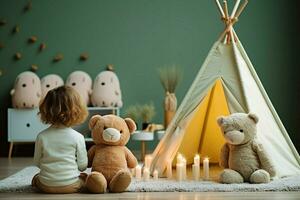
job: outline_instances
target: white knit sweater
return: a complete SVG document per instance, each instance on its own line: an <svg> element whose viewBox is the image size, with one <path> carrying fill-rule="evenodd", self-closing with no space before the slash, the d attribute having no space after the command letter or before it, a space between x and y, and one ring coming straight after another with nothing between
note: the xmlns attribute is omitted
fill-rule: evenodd
<svg viewBox="0 0 300 200"><path fill-rule="evenodd" d="M51 126L38 134L35 144L34 162L36 166L40 168L39 180L44 184L48 186L63 186L71 184L76 182L80 173L79 171L84 171L87 167L87 155L84 137L79 133L71 128L56 128Z"/></svg>

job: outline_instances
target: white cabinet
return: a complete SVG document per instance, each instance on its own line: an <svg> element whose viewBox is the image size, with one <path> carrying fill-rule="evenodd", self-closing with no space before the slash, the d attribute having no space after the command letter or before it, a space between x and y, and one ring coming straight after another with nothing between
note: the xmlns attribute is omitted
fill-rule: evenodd
<svg viewBox="0 0 300 200"><path fill-rule="evenodd" d="M40 120L38 114L37 116L38 110L39 109L8 109L8 141L11 142L30 142L35 141L35 139L38 133L44 129L48 127L48 125L42 124Z"/></svg>
<svg viewBox="0 0 300 200"><path fill-rule="evenodd" d="M40 132L49 126L42 123L38 115L38 109L18 109L8 108L8 141L10 142L9 153L10 158L12 154L13 145L16 143L25 142L34 142L39 132ZM103 115L112 114L119 115L119 108L109 107L88 107L89 115L84 123L80 125L73 127L76 130L84 135L87 141L93 141L90 137L90 132L88 127L88 123L91 116L98 114Z"/></svg>

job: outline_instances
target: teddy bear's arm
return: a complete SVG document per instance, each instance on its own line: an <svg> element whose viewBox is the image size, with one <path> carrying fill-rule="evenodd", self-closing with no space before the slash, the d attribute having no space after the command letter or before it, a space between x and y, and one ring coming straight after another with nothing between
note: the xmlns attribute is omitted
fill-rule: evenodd
<svg viewBox="0 0 300 200"><path fill-rule="evenodd" d="M88 151L88 167L92 167L92 163L94 158L96 147L96 145L93 145Z"/></svg>
<svg viewBox="0 0 300 200"><path fill-rule="evenodd" d="M138 163L136 158L132 153L126 146L125 148L125 152L127 164L128 168L132 168L136 167Z"/></svg>
<svg viewBox="0 0 300 200"><path fill-rule="evenodd" d="M224 168L228 168L229 167L228 165L229 149L228 145L226 144L225 143L221 149L221 151L219 165Z"/></svg>
<svg viewBox="0 0 300 200"><path fill-rule="evenodd" d="M253 143L253 148L257 154L258 156L258 158L261 164L261 168L269 172L270 176L273 177L276 175L275 167L274 166L269 158L269 157L263 147L262 144L257 143Z"/></svg>

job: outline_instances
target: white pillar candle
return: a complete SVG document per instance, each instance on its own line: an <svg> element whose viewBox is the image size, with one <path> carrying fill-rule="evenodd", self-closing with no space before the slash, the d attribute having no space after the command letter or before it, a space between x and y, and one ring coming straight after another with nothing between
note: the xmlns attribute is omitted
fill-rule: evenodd
<svg viewBox="0 0 300 200"><path fill-rule="evenodd" d="M203 166L204 180L209 180L209 158L206 157L203 161Z"/></svg>
<svg viewBox="0 0 300 200"><path fill-rule="evenodd" d="M146 155L145 158L144 167L148 168L149 170L151 165L152 159L152 155Z"/></svg>
<svg viewBox="0 0 300 200"><path fill-rule="evenodd" d="M196 181L198 181L200 176L200 166L195 164L193 164L192 167L193 179Z"/></svg>
<svg viewBox="0 0 300 200"><path fill-rule="evenodd" d="M177 163L176 166L176 178L178 181L182 181L183 179L183 163Z"/></svg>
<svg viewBox="0 0 300 200"><path fill-rule="evenodd" d="M147 181L150 179L150 173L149 168L144 168L143 171L143 178L146 182Z"/></svg>
<svg viewBox="0 0 300 200"><path fill-rule="evenodd" d="M158 180L158 171L156 170L154 170L153 174L153 178L154 180Z"/></svg>
<svg viewBox="0 0 300 200"><path fill-rule="evenodd" d="M137 179L141 179L141 169L142 169L140 165L137 165L135 169L135 176Z"/></svg>
<svg viewBox="0 0 300 200"><path fill-rule="evenodd" d="M167 163L167 177L168 179L172 179L172 160L168 160Z"/></svg>
<svg viewBox="0 0 300 200"><path fill-rule="evenodd" d="M130 168L130 171L133 178L135 175L135 173L136 169L134 168Z"/></svg>
<svg viewBox="0 0 300 200"><path fill-rule="evenodd" d="M197 153L194 157L194 164L196 165L200 165L200 155L198 154Z"/></svg>
<svg viewBox="0 0 300 200"><path fill-rule="evenodd" d="M183 169L183 180L186 180L187 176L186 168L187 162L185 158L182 159Z"/></svg>
<svg viewBox="0 0 300 200"><path fill-rule="evenodd" d="M183 154L178 153L177 158L177 163L182 163L184 158L182 155Z"/></svg>

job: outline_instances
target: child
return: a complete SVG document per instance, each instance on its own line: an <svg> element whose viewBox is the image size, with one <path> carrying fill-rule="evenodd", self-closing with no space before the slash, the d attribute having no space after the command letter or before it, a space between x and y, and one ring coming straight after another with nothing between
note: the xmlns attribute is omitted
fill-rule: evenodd
<svg viewBox="0 0 300 200"><path fill-rule="evenodd" d="M84 137L79 133L71 128L69 127L83 123L88 114L87 109L80 96L73 88L66 86L62 86L49 91L39 106L40 112L39 112L42 123L50 124L50 127L38 134L35 144L34 161L35 165L40 168L40 172L33 177L32 182L32 186L37 188L43 192L48 193L71 193L78 192L84 185L84 174L80 174L79 170L84 171L87 167L87 155Z"/></svg>

